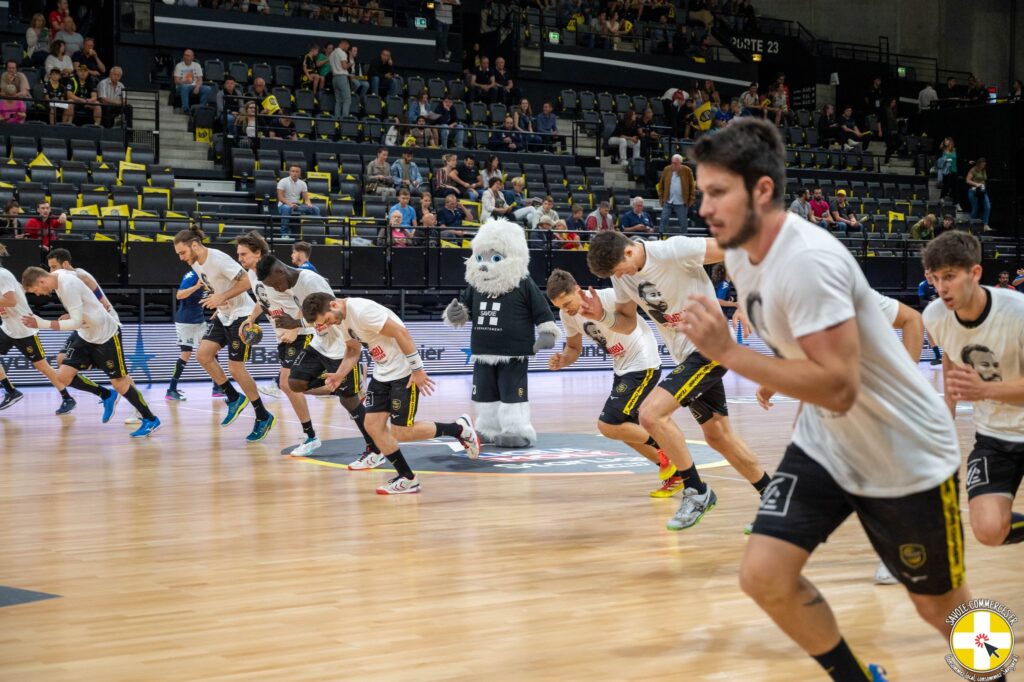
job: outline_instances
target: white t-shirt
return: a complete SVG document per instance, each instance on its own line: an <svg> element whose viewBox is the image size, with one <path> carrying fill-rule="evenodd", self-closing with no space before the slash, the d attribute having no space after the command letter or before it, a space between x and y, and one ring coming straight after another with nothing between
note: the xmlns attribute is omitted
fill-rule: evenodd
<svg viewBox="0 0 1024 682"><path fill-rule="evenodd" d="M33 314L29 305L23 289L11 272L4 268L0 267L0 296L4 296L10 292L14 292L16 303L15 307L0 308L0 327L6 335L12 339L26 338L37 334L38 330L27 326L22 323L22 317Z"/></svg>
<svg viewBox="0 0 1024 682"><path fill-rule="evenodd" d="M382 329L389 320L404 327L403 322L393 312L381 305L368 299L351 297L346 299L347 310L345 319L342 323L346 336L365 345L373 362L372 377L378 381L384 382L396 380L409 376L412 370L404 354L399 347L395 339L380 333Z"/></svg>
<svg viewBox="0 0 1024 682"><path fill-rule="evenodd" d="M302 203L302 194L308 192L308 187L304 180L291 181L290 175L281 179L276 186L278 190L283 191L286 202L291 203Z"/></svg>
<svg viewBox="0 0 1024 682"><path fill-rule="evenodd" d="M713 301L717 299L714 287L703 266L707 245L706 239L681 236L676 236L663 241L642 242L646 252L646 261L643 268L634 275L612 278L617 303L636 302L651 320L656 323L674 361L679 365L697 349L686 335L666 326L666 322L678 321L683 310L690 302L689 297L694 294L702 294Z"/></svg>
<svg viewBox="0 0 1024 682"><path fill-rule="evenodd" d="M343 62L348 62L348 56L346 52L336 47L329 57L329 62L331 69L332 75L347 75L348 71L343 65Z"/></svg>
<svg viewBox="0 0 1024 682"><path fill-rule="evenodd" d="M1015 381L1024 376L1024 295L1012 290L984 287L991 297L990 306L980 319L969 327L959 321L954 311L947 309L940 298L931 302L924 311L924 320L930 336L945 352L949 360L957 364L973 367L985 381ZM1010 442L1024 442L1024 407L983 399L974 403L974 419L977 433Z"/></svg>
<svg viewBox="0 0 1024 682"><path fill-rule="evenodd" d="M97 282L97 288L104 298L106 298L105 294L94 276L83 268L75 268L74 272L81 276L89 277L92 281ZM106 311L120 324L119 315L111 303L111 307ZM94 294L95 296L95 289Z"/></svg>
<svg viewBox="0 0 1024 682"><path fill-rule="evenodd" d="M72 321L78 322L77 332L84 341L95 344L105 343L117 333L119 326L118 321L106 311L89 287L83 283L75 272L64 270L59 270L54 273L58 280L56 292L58 297Z"/></svg>
<svg viewBox="0 0 1024 682"><path fill-rule="evenodd" d="M256 298L267 312L279 342L285 330L277 328L276 319L283 313L302 322L301 304L309 294L316 292L332 293L330 286L324 278L318 274L307 270L299 270L299 275L295 286L285 292L281 292L259 281L254 270L249 270L247 273L251 288ZM299 335L307 335L314 334L315 330L311 327L305 326L299 329Z"/></svg>
<svg viewBox="0 0 1024 682"><path fill-rule="evenodd" d="M890 327L894 325L899 312L899 301L890 297L885 296L878 292L872 289L872 294L883 313Z"/></svg>
<svg viewBox="0 0 1024 682"><path fill-rule="evenodd" d="M661 361L657 342L649 325L644 319L638 319L635 329L629 334L621 334L598 322L586 319L579 314L570 315L560 310L560 317L565 330L566 338L584 333L612 358L614 374L619 375L661 367ZM608 288L595 291L605 309L612 310L615 305L615 292Z"/></svg>
<svg viewBox="0 0 1024 682"><path fill-rule="evenodd" d="M203 78L203 71L198 62L194 61L188 66L182 61L175 66L173 74L175 78L179 79L181 85L194 85L198 79Z"/></svg>
<svg viewBox="0 0 1024 682"><path fill-rule="evenodd" d="M239 264L224 252L213 249L208 249L206 262L202 265L197 260L192 266L193 270L197 273L210 295L225 292L232 288L238 275L245 272ZM217 309L217 316L223 325L228 326L235 320L248 316L254 307L254 301L244 292L227 301Z"/></svg>
<svg viewBox="0 0 1024 682"><path fill-rule="evenodd" d="M849 252L834 236L789 212L783 226L762 263L753 266L744 250L729 250L725 262L751 324L780 358L806 359L797 339L828 329L855 317L860 338L860 389L850 411L840 415L815 405L805 404L798 417L792 441L830 473L838 485L851 494L892 499L935 488L959 469L960 457L954 425L945 405L918 371L892 330L861 270Z"/></svg>

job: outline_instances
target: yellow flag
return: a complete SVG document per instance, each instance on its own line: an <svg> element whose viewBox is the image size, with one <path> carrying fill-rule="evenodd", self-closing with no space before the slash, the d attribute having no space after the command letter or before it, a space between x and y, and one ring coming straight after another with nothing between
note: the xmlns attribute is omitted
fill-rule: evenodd
<svg viewBox="0 0 1024 682"><path fill-rule="evenodd" d="M46 157L46 155L41 152L27 165L30 167L52 167L53 165L51 161Z"/></svg>
<svg viewBox="0 0 1024 682"><path fill-rule="evenodd" d="M709 100L700 106L694 112L699 128L703 131L707 131L711 128L714 116L711 110L711 105Z"/></svg>
<svg viewBox="0 0 1024 682"><path fill-rule="evenodd" d="M888 213L888 231L891 232L893 222L897 220L905 220L905 215L906 214L890 210Z"/></svg>

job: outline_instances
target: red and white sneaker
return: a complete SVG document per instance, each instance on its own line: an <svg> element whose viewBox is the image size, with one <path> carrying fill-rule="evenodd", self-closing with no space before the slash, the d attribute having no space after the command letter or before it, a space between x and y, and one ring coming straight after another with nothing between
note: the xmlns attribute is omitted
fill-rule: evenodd
<svg viewBox="0 0 1024 682"><path fill-rule="evenodd" d="M420 486L417 476L410 479L405 478L399 475L389 481L384 485L377 488L376 493L380 495L414 494L420 492Z"/></svg>
<svg viewBox="0 0 1024 682"><path fill-rule="evenodd" d="M368 446L365 451L360 455L358 459L350 463L347 467L351 470L370 470L381 466L387 462L386 456L373 452Z"/></svg>
<svg viewBox="0 0 1024 682"><path fill-rule="evenodd" d="M677 470L674 464L670 462L665 453L660 449L658 450L659 464L659 479L663 481L667 480L677 473Z"/></svg>
<svg viewBox="0 0 1024 682"><path fill-rule="evenodd" d="M472 461L479 457L481 447L479 437L474 427L470 415L464 414L454 421L455 423L462 427L462 432L457 438L464 448L468 456Z"/></svg>

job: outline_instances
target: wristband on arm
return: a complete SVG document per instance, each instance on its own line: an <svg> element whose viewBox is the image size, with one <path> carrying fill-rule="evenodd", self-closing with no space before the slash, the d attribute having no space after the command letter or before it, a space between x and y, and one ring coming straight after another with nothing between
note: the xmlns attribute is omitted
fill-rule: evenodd
<svg viewBox="0 0 1024 682"><path fill-rule="evenodd" d="M423 362L419 352L417 350L416 352L409 354L405 356L413 372L414 371L419 371L424 369Z"/></svg>

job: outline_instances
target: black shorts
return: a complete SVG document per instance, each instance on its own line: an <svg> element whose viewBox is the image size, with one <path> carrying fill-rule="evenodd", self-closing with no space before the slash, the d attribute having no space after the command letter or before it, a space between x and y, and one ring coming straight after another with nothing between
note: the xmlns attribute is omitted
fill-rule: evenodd
<svg viewBox="0 0 1024 682"><path fill-rule="evenodd" d="M980 495L993 494L1001 494L1011 498L1015 496L1024 476L1024 443L1011 442L976 433L975 445L968 458L967 469L966 488L969 501Z"/></svg>
<svg viewBox="0 0 1024 682"><path fill-rule="evenodd" d="M240 318L233 320L229 326L225 326L216 315L207 325L206 331L203 337L203 341L209 340L217 344L221 347L228 346L229 361L248 362L251 347L240 339L238 331L247 318Z"/></svg>
<svg viewBox="0 0 1024 682"><path fill-rule="evenodd" d="M493 402L516 403L528 401L528 360L514 358L497 364L484 364L475 362L473 372L473 379L472 400L476 402L489 403Z"/></svg>
<svg viewBox="0 0 1024 682"><path fill-rule="evenodd" d="M954 475L936 487L922 492L895 498L876 498L853 495L843 490L825 469L794 444L790 444L762 499L753 527L753 533L774 537L811 552L828 538L851 513L855 513L876 552L893 575L913 594L943 594L961 585L964 580L964 547L960 513L958 476Z"/></svg>
<svg viewBox="0 0 1024 682"><path fill-rule="evenodd" d="M125 364L120 328L117 333L105 342L101 344L93 344L77 336L71 346L66 352L64 364L80 371L91 369L97 369L103 371L109 378L114 379L128 376L128 372Z"/></svg>
<svg viewBox="0 0 1024 682"><path fill-rule="evenodd" d="M688 407L695 420L700 424L707 422L716 414L728 416L726 396L722 379L727 370L718 363L708 360L698 353L694 352L681 364L676 367L660 382L659 386L669 392L681 406Z"/></svg>
<svg viewBox="0 0 1024 682"><path fill-rule="evenodd" d="M17 348L30 362L34 363L45 360L46 356L40 341L38 335L33 335L21 338L13 338L9 336L0 328L0 356L5 355L13 348Z"/></svg>
<svg viewBox="0 0 1024 682"><path fill-rule="evenodd" d="M313 335L299 335L292 343L279 343L277 348L279 359L279 363L282 368L292 368L302 353L313 339Z"/></svg>
<svg viewBox="0 0 1024 682"><path fill-rule="evenodd" d="M365 409L367 413L389 412L391 424L406 427L413 425L418 407L419 392L415 385L408 387L409 376L390 381L382 381L372 378L368 387L365 400Z"/></svg>
<svg viewBox="0 0 1024 682"><path fill-rule="evenodd" d="M290 380L309 382L311 389L324 385L323 379L325 374L336 372L343 361L339 359L333 359L323 355L314 348L306 346L299 354L291 365ZM342 383L339 389L343 397L358 396L361 387L360 366L358 361Z"/></svg>
<svg viewBox="0 0 1024 682"><path fill-rule="evenodd" d="M67 337L63 346L60 353L66 356L75 344L79 337L78 332L73 330Z"/></svg>
<svg viewBox="0 0 1024 682"><path fill-rule="evenodd" d="M601 422L612 425L619 425L625 423L639 423L639 409L642 402L656 388L660 373L660 369L648 369L614 376L612 391L603 408L599 418Z"/></svg>

